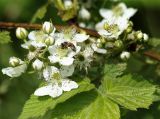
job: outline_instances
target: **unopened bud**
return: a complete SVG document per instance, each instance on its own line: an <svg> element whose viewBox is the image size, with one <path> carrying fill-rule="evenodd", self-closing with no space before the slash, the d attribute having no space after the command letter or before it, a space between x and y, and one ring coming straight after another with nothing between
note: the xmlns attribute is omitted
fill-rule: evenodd
<svg viewBox="0 0 160 119"><path fill-rule="evenodd" d="M9 60L9 64L14 67L19 65L20 63L20 59L15 57L11 57Z"/></svg>
<svg viewBox="0 0 160 119"><path fill-rule="evenodd" d="M18 27L16 30L16 37L19 39L26 39L28 35L28 33L26 29L21 27Z"/></svg>
<svg viewBox="0 0 160 119"><path fill-rule="evenodd" d="M53 37L50 36L45 39L45 44L48 46L52 45L54 42L54 41Z"/></svg>
<svg viewBox="0 0 160 119"><path fill-rule="evenodd" d="M131 52L124 51L120 54L120 58L123 60L128 60L129 59L131 54L129 53Z"/></svg>
<svg viewBox="0 0 160 119"><path fill-rule="evenodd" d="M135 34L137 39L140 40L143 38L143 33L141 31L137 31Z"/></svg>
<svg viewBox="0 0 160 119"><path fill-rule="evenodd" d="M129 21L128 24L129 27L133 27L133 22L131 21Z"/></svg>
<svg viewBox="0 0 160 119"><path fill-rule="evenodd" d="M79 12L79 16L81 19L88 20L90 19L91 15L89 11L83 7L82 7L80 11Z"/></svg>
<svg viewBox="0 0 160 119"><path fill-rule="evenodd" d="M73 3L72 2L71 0L64 0L64 5L66 9L68 9L72 8Z"/></svg>
<svg viewBox="0 0 160 119"><path fill-rule="evenodd" d="M40 70L43 68L44 64L43 62L38 59L36 59L33 63L32 65L34 69L39 71Z"/></svg>
<svg viewBox="0 0 160 119"><path fill-rule="evenodd" d="M133 28L129 26L126 30L126 33L131 33L133 29Z"/></svg>
<svg viewBox="0 0 160 119"><path fill-rule="evenodd" d="M47 21L45 22L44 23L42 27L43 32L49 34L54 30L54 27L52 23Z"/></svg>
<svg viewBox="0 0 160 119"><path fill-rule="evenodd" d="M116 48L122 48L123 46L123 42L120 40L116 40L114 44Z"/></svg>
<svg viewBox="0 0 160 119"><path fill-rule="evenodd" d="M145 32L143 35L143 41L146 42L147 42L149 38L147 34Z"/></svg>

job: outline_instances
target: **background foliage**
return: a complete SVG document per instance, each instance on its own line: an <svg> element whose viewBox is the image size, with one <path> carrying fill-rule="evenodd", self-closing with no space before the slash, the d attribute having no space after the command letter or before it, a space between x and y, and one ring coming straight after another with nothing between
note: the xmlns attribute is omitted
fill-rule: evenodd
<svg viewBox="0 0 160 119"><path fill-rule="evenodd" d="M36 79L37 75L26 74L15 80L7 80L7 77L0 72L0 119L17 119L21 112L23 106L25 102L33 92L40 82ZM0 2L0 21L30 22L42 23L42 20L46 20L53 19L54 23L64 23L60 19L56 14L57 12L53 5L48 5L48 1L44 0L39 1L35 0L2 0ZM123 0L129 5L127 6L132 6L138 8L139 10L138 12L132 19L135 25L135 29L142 29L142 31L148 33L152 37L154 37L154 39L150 45L156 45L155 50L159 51L160 40L158 38L160 35L159 21L160 15L160 0ZM87 93L90 98L86 97L86 94L81 93L73 97L67 101L66 105L61 104L56 107L56 111L52 112L47 112L48 119L53 113L55 115L61 112L57 111L63 107L65 112L60 118L66 118L70 116L73 109L74 110L81 111L83 116L87 110L90 110L90 117L95 116L101 116L92 114L95 113L94 106L99 101L103 102L103 97L94 90ZM129 60L129 64L127 67L127 71L134 73L138 73L143 75L145 79L156 84L160 84L160 79L159 81L160 73L160 66L159 62L149 59L142 55L135 55ZM136 109L136 106L124 105L120 103L120 108L117 104L113 103L118 101L114 100L111 100L115 98L111 96L106 100L109 100L116 111L115 112L118 118L120 112L123 119L159 119L160 115L160 103L156 102L150 106L150 109L138 109L138 112L128 111L122 107L128 107L134 110ZM15 31L9 29L11 37L5 37L1 36L1 32L5 32L3 28L0 33L0 69L8 65L8 60L10 56L16 56L21 58L24 55L25 51L21 49L19 44L22 42L15 38ZM107 2L104 0L94 0L97 8L103 7L107 6ZM75 102L76 98L83 98L79 105ZM110 110L109 106L104 102L104 110ZM74 106L69 110L65 108L70 104ZM90 11L97 14L96 8ZM147 90L148 93L152 92L153 88ZM102 91L104 94L103 89L105 86L98 90ZM144 88L140 89L146 91L146 88L144 84ZM158 96L154 100L160 100ZM94 101L94 103L90 105L90 101ZM12 42L13 43L4 44L8 42ZM105 116L111 116L106 113ZM119 91L114 93L119 94ZM128 78L132 76L127 75ZM122 88L121 91L126 90ZM87 107L80 110L87 105ZM149 102L148 98L145 99ZM6 31L5 34L9 34ZM107 92L110 92L109 88ZM145 104L144 107L148 107ZM112 83L116 85L113 81ZM96 108L98 108L102 105L98 105L100 106ZM76 119L76 114L74 118ZM78 105L76 108L76 104ZM128 99L131 100L131 98Z"/></svg>

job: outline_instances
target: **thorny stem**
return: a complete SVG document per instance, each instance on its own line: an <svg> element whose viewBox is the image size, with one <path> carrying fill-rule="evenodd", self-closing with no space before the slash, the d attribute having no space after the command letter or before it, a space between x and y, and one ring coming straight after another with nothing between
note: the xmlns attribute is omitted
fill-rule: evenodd
<svg viewBox="0 0 160 119"><path fill-rule="evenodd" d="M0 29L4 29L2 28L7 29L5 28L9 29L13 29L18 27L22 27L28 29L41 29L42 25L40 24L36 24L22 23L6 22L0 22ZM80 27L76 25L71 25L75 27L77 31L81 31L81 30L85 31L88 35L90 35L94 37L99 37L100 35L94 30L83 28ZM160 54L152 51L147 51L143 53L147 56L158 61L160 61ZM67 27L68 27L70 26L54 25L55 26L57 30L61 31L63 29Z"/></svg>

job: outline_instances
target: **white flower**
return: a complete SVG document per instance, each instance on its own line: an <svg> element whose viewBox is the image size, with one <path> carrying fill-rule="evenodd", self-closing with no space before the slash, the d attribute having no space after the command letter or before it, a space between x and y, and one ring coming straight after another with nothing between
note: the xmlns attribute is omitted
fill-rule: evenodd
<svg viewBox="0 0 160 119"><path fill-rule="evenodd" d="M74 65L69 65L71 66L62 66L60 69L60 70L57 68L53 66L49 66L44 69L43 72L43 76L45 80L50 82L51 81L60 80L61 79L65 79L67 77L71 76L73 74L74 70Z"/></svg>
<svg viewBox="0 0 160 119"><path fill-rule="evenodd" d="M60 33L55 33L54 37L55 41L55 45L61 45L61 43L65 42L69 42L75 44L73 45L77 45L77 43L79 43L83 42L89 38L89 35L88 35L81 33L76 33L76 30L74 29L70 30L72 29L67 29L65 30Z"/></svg>
<svg viewBox="0 0 160 119"><path fill-rule="evenodd" d="M131 52L124 51L120 54L120 58L123 60L125 60L129 59L131 54L129 53Z"/></svg>
<svg viewBox="0 0 160 119"><path fill-rule="evenodd" d="M53 66L49 66L44 69L43 74L44 77L46 81L48 81L49 84L46 86L40 88L35 91L34 95L39 96L43 96L48 95L54 98L60 96L63 92L64 91L70 91L70 90L78 88L78 84L75 82L68 79L67 78L67 77L72 75L74 71L74 66L72 65L73 66L65 67L61 67L61 69L60 70Z"/></svg>
<svg viewBox="0 0 160 119"><path fill-rule="evenodd" d="M93 56L94 52L92 48L90 47L92 46L86 46L84 50L79 53L76 58L75 65L76 65L81 69L79 70L85 69L87 73L89 66L90 68L90 65L93 60Z"/></svg>
<svg viewBox="0 0 160 119"><path fill-rule="evenodd" d="M74 59L73 56L77 54L80 50L80 46L72 46L75 47L75 51L74 51L70 48L62 48L62 46L58 46L52 45L54 46L50 46L48 49L51 55L51 56L48 57L51 63L55 63L59 62L62 66L63 65L67 66L73 64Z"/></svg>
<svg viewBox="0 0 160 119"><path fill-rule="evenodd" d="M27 30L25 28L19 27L16 29L16 37L20 39L26 39L28 34Z"/></svg>
<svg viewBox="0 0 160 119"><path fill-rule="evenodd" d="M79 12L79 16L81 19L88 20L90 19L91 15L90 13L86 8L82 7Z"/></svg>
<svg viewBox="0 0 160 119"><path fill-rule="evenodd" d="M112 8L114 9L109 10L111 9L103 9L105 8L100 9L100 15L105 19L109 19L113 17L117 17L115 18L122 17L128 19L129 19L138 11L136 9L132 8L127 8L125 4L123 3L121 3L116 6Z"/></svg>
<svg viewBox="0 0 160 119"><path fill-rule="evenodd" d="M35 70L41 70L43 68L44 64L43 62L38 59L36 59L33 63L32 65Z"/></svg>
<svg viewBox="0 0 160 119"><path fill-rule="evenodd" d="M2 71L2 73L8 75L10 77L18 77L23 73L25 72L27 68L27 64L23 61L21 59L17 59L19 60L19 65L18 65L14 67L3 68Z"/></svg>
<svg viewBox="0 0 160 119"><path fill-rule="evenodd" d="M101 21L101 22L96 25L96 29L97 29L99 34L104 37L110 39L117 39L119 36L120 35L124 32L125 28L126 30L128 26L128 20L122 17L119 18L105 19Z"/></svg>
<svg viewBox="0 0 160 119"><path fill-rule="evenodd" d="M38 88L34 93L34 95L39 96L44 96L48 95L54 98L59 96L62 95L63 91L72 91L70 90L78 88L78 84L76 82L66 79L64 80L63 80L60 82L59 83L57 82L53 84L50 84L46 86Z"/></svg>
<svg viewBox="0 0 160 119"><path fill-rule="evenodd" d="M55 31L55 28L51 22L46 21L46 22L43 23L42 28L43 32L47 34L49 34Z"/></svg>

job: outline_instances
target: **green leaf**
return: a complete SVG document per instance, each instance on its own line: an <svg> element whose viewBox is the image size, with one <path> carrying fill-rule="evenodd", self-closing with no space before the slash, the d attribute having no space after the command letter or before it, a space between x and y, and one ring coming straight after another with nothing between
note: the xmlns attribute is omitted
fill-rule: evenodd
<svg viewBox="0 0 160 119"><path fill-rule="evenodd" d="M48 112L48 113L43 119L80 119L119 119L120 117L120 113L118 105L110 100L110 99L103 97L98 91L94 90L91 91L83 93L80 94L75 96L64 103L58 105L55 109L55 110Z"/></svg>
<svg viewBox="0 0 160 119"><path fill-rule="evenodd" d="M133 110L137 110L137 108L147 108L152 104L153 100L153 94L155 91L155 86L154 86L146 81L141 77L136 75L132 75L128 74L130 75L125 75L121 77L117 78L116 78L105 76L103 81L102 83L102 87L100 88L103 93L107 97L113 101L117 103L122 106L126 107L128 109Z"/></svg>
<svg viewBox="0 0 160 119"><path fill-rule="evenodd" d="M47 2L46 4L39 8L34 15L31 21L31 23L35 22L37 19L41 19L44 18L45 15L47 11L47 8L49 4Z"/></svg>
<svg viewBox="0 0 160 119"><path fill-rule="evenodd" d="M122 75L124 71L126 68L127 64L125 63L115 63L117 64L109 63L111 64L106 64L104 70L104 74L106 74L106 76L115 78L116 77Z"/></svg>
<svg viewBox="0 0 160 119"><path fill-rule="evenodd" d="M6 31L2 31L1 33L0 31L0 44L6 44L11 42L10 32Z"/></svg>
<svg viewBox="0 0 160 119"><path fill-rule="evenodd" d="M79 83L79 88L76 89L68 92L64 92L60 97L56 98L52 98L48 96L39 97L32 95L30 99L28 100L24 106L23 110L19 118L20 119L37 118L38 118L45 115L46 112L50 109L54 109L56 105L63 102L77 94L85 91L88 91L94 88L94 85L90 84L89 80L87 79L85 79Z"/></svg>

